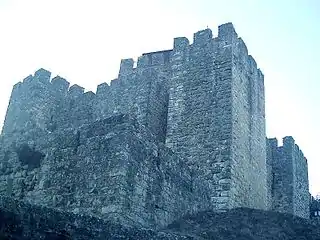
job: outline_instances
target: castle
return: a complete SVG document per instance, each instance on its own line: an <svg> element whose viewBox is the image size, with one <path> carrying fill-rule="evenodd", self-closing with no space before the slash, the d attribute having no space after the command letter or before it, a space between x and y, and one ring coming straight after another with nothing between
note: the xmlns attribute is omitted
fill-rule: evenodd
<svg viewBox="0 0 320 240"><path fill-rule="evenodd" d="M276 139L266 139L265 112L264 76L230 22L218 27L218 36L214 38L210 28L195 33L192 45L186 37L174 38L173 49L142 54L138 59L136 67L133 59L121 60L119 76L109 84L103 83L98 86L96 93L86 92L78 85L69 86L69 82L60 76L52 78L50 72L40 69L14 86L10 100L0 140L0 194L17 198L31 203L80 214L87 214L124 223L150 227L160 227L187 213L210 209L219 211L239 207L257 208L291 213L304 218L310 218L307 161L292 137L284 137L283 146L279 146Z"/></svg>

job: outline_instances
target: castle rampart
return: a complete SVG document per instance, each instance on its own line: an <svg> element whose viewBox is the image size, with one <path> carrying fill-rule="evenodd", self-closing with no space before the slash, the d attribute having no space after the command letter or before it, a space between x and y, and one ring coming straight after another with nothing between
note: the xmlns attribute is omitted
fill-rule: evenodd
<svg viewBox="0 0 320 240"><path fill-rule="evenodd" d="M40 86L42 91L49 95L50 103L46 99L45 111L37 108L28 116L32 122L39 121L38 115L42 115L40 128L51 131L63 127L76 127L120 113L129 113L136 117L139 122L150 129L152 133L185 160L199 180L204 181L213 189L211 199L212 207L220 209L242 206L261 208L266 208L266 176L264 139L265 133L263 82L252 57L247 55L247 50L242 40L238 38L231 24L226 24L219 27L218 36L214 39L210 28L195 33L192 45L185 37L175 38L173 49L142 54L135 69L133 59L125 59L121 61L118 79L112 81L110 86L103 84L98 86L96 95L85 93L82 87L74 85L69 88L67 94L57 95L52 86L58 83L63 93L69 83L56 76L49 85ZM49 72L42 69L35 73L35 79L39 75L48 83ZM36 107L46 96L40 96L30 102Z"/></svg>
<svg viewBox="0 0 320 240"><path fill-rule="evenodd" d="M308 190L307 163L299 160L304 156L290 138L285 138L284 147L278 147L275 140L269 140L266 148L264 77L242 39L238 37L231 23L219 25L218 36L214 37L210 28L195 33L191 44L186 37L174 38L173 49L141 54L136 67L132 58L122 59L118 77L109 84L103 83L97 86L96 93L86 92L82 86L72 85L59 75L50 80L51 73L41 68L13 88L1 137L0 159L4 159L0 169L4 172L0 182L0 193L7 192L16 197L36 203L106 218L112 216L147 226L160 226L188 212L210 209L221 210L238 207L247 207L288 212L305 217L305 195ZM86 184L81 188L75 182L80 179ZM27 159L32 159L31 167L27 163ZM82 174L81 169L87 169Z"/></svg>

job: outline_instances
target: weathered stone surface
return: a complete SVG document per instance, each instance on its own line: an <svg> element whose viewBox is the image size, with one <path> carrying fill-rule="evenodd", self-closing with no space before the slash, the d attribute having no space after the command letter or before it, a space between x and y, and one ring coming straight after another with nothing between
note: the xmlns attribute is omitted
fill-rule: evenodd
<svg viewBox="0 0 320 240"><path fill-rule="evenodd" d="M192 189L192 184L191 172L183 161L173 154L171 150L161 144L157 144L156 138L127 115L115 115L115 116L86 125L81 126L78 130L74 129L53 132L47 136L48 142L37 146L42 152L37 151L24 143L15 143L18 149L9 146L3 155L10 156L11 161L6 162L5 171L0 178L0 193L9 195L39 205L44 205L66 211L97 216L106 219L116 219L123 223L127 223L133 225L155 227L164 225L188 212L193 212L206 206L209 199L202 195L197 194L198 189L205 190L200 183Z"/></svg>
<svg viewBox="0 0 320 240"><path fill-rule="evenodd" d="M248 55L248 51L242 39L238 37L231 23L219 26L218 36L214 37L210 28L194 33L193 44L185 37L174 38L173 49L141 54L135 68L133 59L121 60L119 75L109 85L105 83L98 85L96 93L85 92L83 87L76 85L69 87L69 82L58 75L50 81L51 72L41 69L14 86L0 140L0 194L11 196L38 205L43 205L70 212L92 215L124 224L158 228L185 214L205 210L225 210L237 207L245 207L283 211L307 217L306 208L309 201L306 197L308 181L306 164L300 161L301 151L289 146L286 155L293 164L277 166L269 149L266 157L264 77L252 56ZM280 186L273 184L273 175L278 173L284 167ZM273 192L279 192L284 186L288 186L281 198ZM277 204L282 206L271 208Z"/></svg>
<svg viewBox="0 0 320 240"><path fill-rule="evenodd" d="M224 209L232 207L249 207L267 209L267 180L265 137L264 94L263 76L257 67L252 57L248 55L245 44L238 38L231 24L219 26L219 34L217 38L212 39L212 33L210 29L203 30L194 34L194 43L189 46L181 39L176 39L171 62L171 78L169 82L169 93L168 122L166 144L178 154L184 157L195 172L196 176L207 183L215 191L210 191L212 207L216 209Z"/></svg>
<svg viewBox="0 0 320 240"><path fill-rule="evenodd" d="M305 218L309 218L310 214L309 206L310 202L310 198L308 180L308 170L307 161L299 147L295 143L293 137L285 137L283 140L283 146L278 146L278 143L276 139L268 139L267 143L268 149L268 162L271 168L271 173L270 180L271 188L272 210L290 213Z"/></svg>

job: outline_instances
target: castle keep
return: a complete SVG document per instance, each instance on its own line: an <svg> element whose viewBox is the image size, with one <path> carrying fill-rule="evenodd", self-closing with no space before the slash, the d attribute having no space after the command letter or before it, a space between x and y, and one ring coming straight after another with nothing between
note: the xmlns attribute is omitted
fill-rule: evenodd
<svg viewBox="0 0 320 240"><path fill-rule="evenodd" d="M134 68L134 59L121 60L119 76L109 84L103 83L98 86L96 93L84 92L84 88L77 85L70 86L68 81L59 76L52 78L50 72L40 69L14 86L0 140L0 193L24 200L33 204L44 205L66 211L97 216L143 226L162 226L186 213L210 209L221 210L238 207L268 209L291 213L305 218L309 217L309 199L307 163L301 151L290 136L285 138L283 147L278 147L276 139L266 140L265 125L265 110L264 77L243 41L236 33L231 23L220 25L215 38L209 28L195 33L192 45L186 37L174 38L173 49L142 54Z"/></svg>

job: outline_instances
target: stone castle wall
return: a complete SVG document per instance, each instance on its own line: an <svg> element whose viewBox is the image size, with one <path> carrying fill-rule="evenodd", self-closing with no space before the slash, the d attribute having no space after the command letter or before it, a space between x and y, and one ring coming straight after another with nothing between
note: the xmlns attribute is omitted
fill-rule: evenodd
<svg viewBox="0 0 320 240"><path fill-rule="evenodd" d="M244 206L249 203L249 207L265 209L268 208L267 193L267 175L266 160L265 131L265 110L264 87L264 78L255 61L248 53L245 45L241 39L237 39L236 43L233 49L233 64L232 71L233 75L232 92L232 157L232 174L235 188L234 186L232 193L234 201L234 206Z"/></svg>
<svg viewBox="0 0 320 240"><path fill-rule="evenodd" d="M122 60L118 78L112 81L110 86L105 83L98 86L96 94L89 92L85 93L82 87L74 85L68 89L69 83L60 77L55 77L50 83L50 73L41 69L16 86L11 97L3 134L5 135L17 129L24 129L36 126L45 131L53 131L58 128L75 127L119 113L129 113L137 118L138 122L148 128L152 133L186 161L193 171L196 181L205 181L211 189L211 202L214 208L220 209L239 206L266 208L266 187L265 146L264 141L265 133L263 76L252 57L248 55L245 44L238 37L231 23L219 26L219 35L214 39L210 28L194 34L194 41L191 45L186 38L175 38L173 50L143 54L138 60L136 69L132 59Z"/></svg>
<svg viewBox="0 0 320 240"><path fill-rule="evenodd" d="M285 137L283 140L283 146L278 146L278 143L276 139L268 139L267 143L268 153L268 162L270 162L271 168L271 172L270 181L271 187L272 209L276 211L290 213L305 218L309 218L310 212L309 208L310 198L308 180L308 176L307 161L299 147L295 143L293 137Z"/></svg>
<svg viewBox="0 0 320 240"><path fill-rule="evenodd" d="M43 69L38 70L33 76L29 76L21 83L16 84L13 89L2 133L4 135L9 135L13 132L35 127L51 132L59 128L76 127L120 113L129 113L137 118L140 123L146 126L163 142L165 137L168 94L165 89L166 86L160 76L159 70L151 68L147 68L139 69L127 76L121 72L125 71L122 63L119 78L112 81L110 86L105 83L98 86L96 93L90 92L84 93L84 88L75 84L69 88L69 82L58 76L49 81L51 73Z"/></svg>
<svg viewBox="0 0 320 240"><path fill-rule="evenodd" d="M280 203L279 211L290 211L294 204L294 214L301 214L304 210L304 190L298 190L308 183L305 176L306 166L295 160L291 168L286 168L287 173L281 173L281 166L272 159L282 156L276 148L266 148L264 78L255 61L248 51L242 39L238 37L231 23L220 25L217 37L213 37L211 29L206 29L195 33L192 45L186 37L175 38L173 49L163 51L146 53L139 57L135 68L133 59L122 59L118 78L113 80L110 85L103 83L98 86L96 93L86 91L79 85L70 86L69 82L58 76L50 80L51 73L42 68L13 87L1 138L0 154L3 158L2 164L1 191L32 202L72 211L78 211L99 216L109 215L122 216L142 225L161 225L187 212L210 209L220 210L237 207L268 209ZM28 158L42 158L31 172L26 169L26 161L18 162L20 149L35 151ZM104 124L117 116L126 116L138 120L117 124ZM289 187L283 196L278 196L278 189L294 180L296 189ZM54 174L50 191L41 179ZM272 175L285 175L281 183L272 182ZM79 178L86 183L84 188L74 188ZM23 192L23 184L33 186L28 193ZM107 193L103 189L116 201L115 205L103 196ZM89 170L87 176L81 173L82 166ZM115 178L110 177L117 168L120 173ZM88 132L98 133L86 138ZM113 184L106 186L105 178ZM292 173L295 178L287 178Z"/></svg>
<svg viewBox="0 0 320 240"><path fill-rule="evenodd" d="M196 188L191 187L191 174L186 164L169 149L159 144L152 135L127 115L113 115L115 116L83 125L77 129L62 129L48 134L33 145L26 140L32 138L32 134L23 138L17 139L14 146L3 138L0 145L7 145L4 151L1 147L0 156L2 160L0 167L0 194L23 200L36 205L41 205L75 213L96 216L127 224L148 227L161 227L187 213L192 213L207 208L209 199L206 195L209 190L202 183L198 183Z"/></svg>

